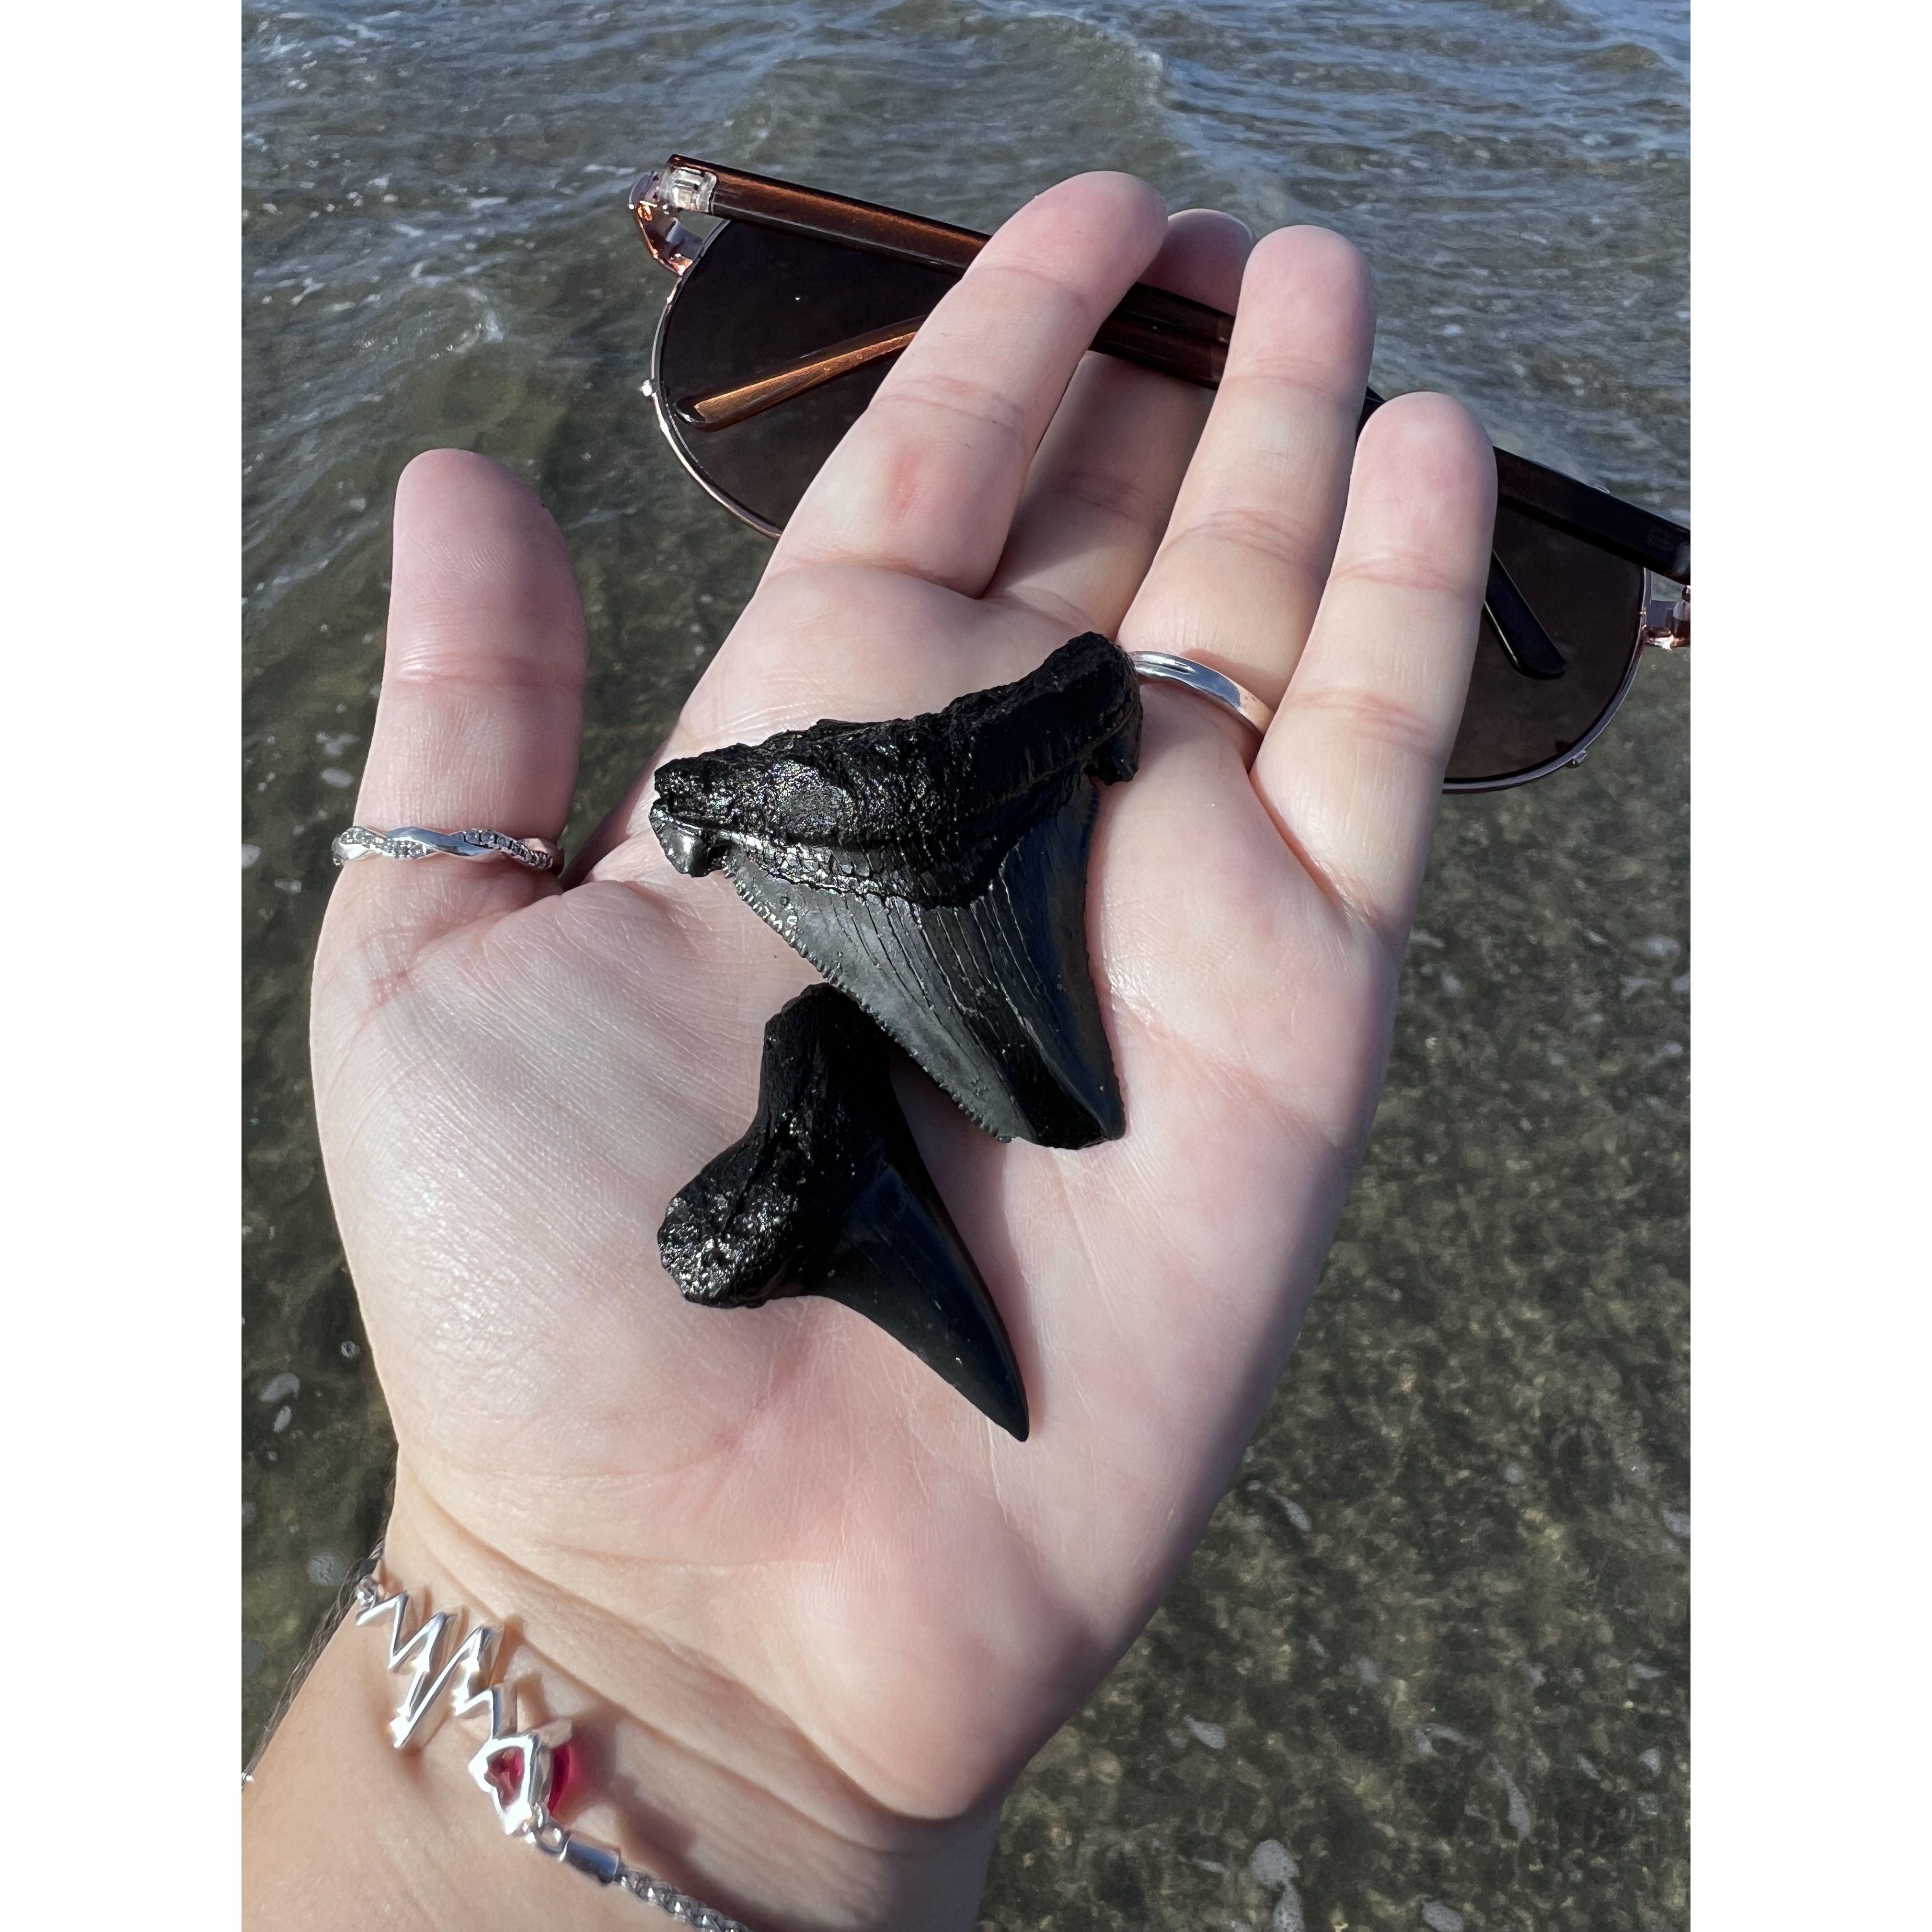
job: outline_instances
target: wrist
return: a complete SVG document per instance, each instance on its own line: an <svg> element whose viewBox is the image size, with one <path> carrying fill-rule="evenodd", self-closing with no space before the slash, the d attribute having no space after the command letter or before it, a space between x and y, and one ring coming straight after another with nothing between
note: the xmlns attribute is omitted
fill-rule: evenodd
<svg viewBox="0 0 1932 1932"><path fill-rule="evenodd" d="M560 1877L551 1862L505 1836L464 1768L476 1726L445 1722L420 1750L394 1750L388 1732L406 1677L388 1674L382 1635L357 1624L352 1610L322 1650L258 1762L244 1801L244 1924L248 1932L302 1932L368 1919L409 1932L462 1924L483 1931L532 1923ZM571 1922L595 1932L631 1924L620 1899L602 1902L585 1886Z"/></svg>
<svg viewBox="0 0 1932 1932"><path fill-rule="evenodd" d="M385 1592L407 1591L412 1606L404 1638L438 1610L456 1613L438 1663L478 1623L501 1630L490 1680L503 1686L506 1724L525 1730L557 1718L571 1720L572 1739L551 1810L572 1834L618 1848L624 1860L761 1932L915 1925L940 1932L971 1924L998 1817L997 1802L959 1819L911 1819L880 1804L729 1672L518 1565L466 1532L400 1477L382 1568ZM466 1768L487 1729L483 1712L452 1718L446 1690L423 1723L437 1728L419 1750L393 1750L388 1729L411 1678L387 1670L388 1618L358 1628L352 1616L337 1634L262 1767L261 1781L274 1790L294 1748L354 1780L362 1848L384 1896L422 1901L424 1924L455 1923L522 1926L544 1909L590 1926L670 1924L634 1898L600 1888L501 1830L494 1804ZM326 1751L311 1736L320 1698L331 1699L334 1737Z"/></svg>

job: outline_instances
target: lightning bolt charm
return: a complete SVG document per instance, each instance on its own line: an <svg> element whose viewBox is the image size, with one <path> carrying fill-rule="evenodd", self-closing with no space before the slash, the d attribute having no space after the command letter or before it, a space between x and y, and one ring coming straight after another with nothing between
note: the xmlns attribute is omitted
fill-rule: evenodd
<svg viewBox="0 0 1932 1932"><path fill-rule="evenodd" d="M438 1701L445 1689L454 1686L449 1708L461 1717L487 1705L492 1736L500 1729L502 1714L502 1693L488 1684L499 1631L493 1627L478 1625L439 1668L436 1660L453 1619L450 1612L440 1612L426 1619L412 1636L403 1636L410 1600L404 1591L382 1598L372 1576L358 1588L356 1621L358 1626L391 1618L386 1667L393 1672L410 1669L412 1678L389 1728L392 1743L398 1750L422 1747L436 1730L442 1714ZM434 1710L436 1714L426 1729L422 1728Z"/></svg>

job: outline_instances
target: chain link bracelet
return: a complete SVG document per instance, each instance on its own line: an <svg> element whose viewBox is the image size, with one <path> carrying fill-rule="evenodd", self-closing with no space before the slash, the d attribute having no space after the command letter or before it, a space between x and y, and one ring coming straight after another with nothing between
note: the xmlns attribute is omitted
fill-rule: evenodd
<svg viewBox="0 0 1932 1932"><path fill-rule="evenodd" d="M623 1860L617 1850L572 1832L552 1817L549 1805L569 1773L570 1720L560 1718L525 1730L518 1728L515 1688L494 1682L500 1631L479 1624L444 1655L454 1619L451 1612L437 1612L410 1630L410 1598L400 1589L386 1593L374 1565L355 1584L349 1604L358 1626L389 1620L386 1667L410 1676L389 1730L391 1743L398 1750L421 1748L444 1714L484 1717L488 1733L467 1766L472 1778L492 1802L502 1828L554 1859L607 1886L615 1886L674 1920L706 1932L749 1932L749 1928Z"/></svg>

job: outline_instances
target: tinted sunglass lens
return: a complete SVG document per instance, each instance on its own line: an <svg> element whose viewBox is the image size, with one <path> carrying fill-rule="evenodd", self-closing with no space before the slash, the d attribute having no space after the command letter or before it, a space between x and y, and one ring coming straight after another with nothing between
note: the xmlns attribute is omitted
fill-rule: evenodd
<svg viewBox="0 0 1932 1932"><path fill-rule="evenodd" d="M957 278L951 274L800 235L734 221L716 230L676 288L659 334L654 377L667 433L688 466L727 505L770 531L782 528L824 461L871 400L892 363L890 358L872 362L724 428L704 429L679 414L680 402L738 386L843 342L930 310Z"/></svg>
<svg viewBox="0 0 1932 1932"><path fill-rule="evenodd" d="M1620 698L1635 664L1643 608L1644 572L1502 505L1498 506L1494 542L1496 556L1563 661L1563 674L1557 678L1527 675L1511 662L1486 615L1483 622L1464 713L1448 769L1448 782L1467 786L1506 782L1561 764L1588 741Z"/></svg>

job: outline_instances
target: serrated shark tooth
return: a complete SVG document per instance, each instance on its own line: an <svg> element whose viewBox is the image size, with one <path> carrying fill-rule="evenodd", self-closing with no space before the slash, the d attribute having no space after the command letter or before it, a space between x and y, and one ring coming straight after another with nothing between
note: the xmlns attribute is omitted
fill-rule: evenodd
<svg viewBox="0 0 1932 1932"><path fill-rule="evenodd" d="M811 987L776 1014L766 1028L758 1112L746 1136L710 1162L671 1202L657 1237L662 1262L687 1300L703 1306L742 1310L790 1294L814 1294L838 1300L886 1330L1009 1432L1024 1441L1030 1426L1025 1394L1004 1323L926 1169L890 1082L886 1036L850 1001L830 986Z"/></svg>
<svg viewBox="0 0 1932 1932"><path fill-rule="evenodd" d="M722 867L747 904L872 1018L984 1130L998 1136L1076 1148L1124 1132L1124 1108L1086 955L1085 870L1100 784L1131 778L1138 760L1142 712L1137 680L1127 657L1098 633L1072 639L1027 679L965 696L939 712L870 724L835 721L667 764L658 770L650 821L673 864L693 877Z"/></svg>

